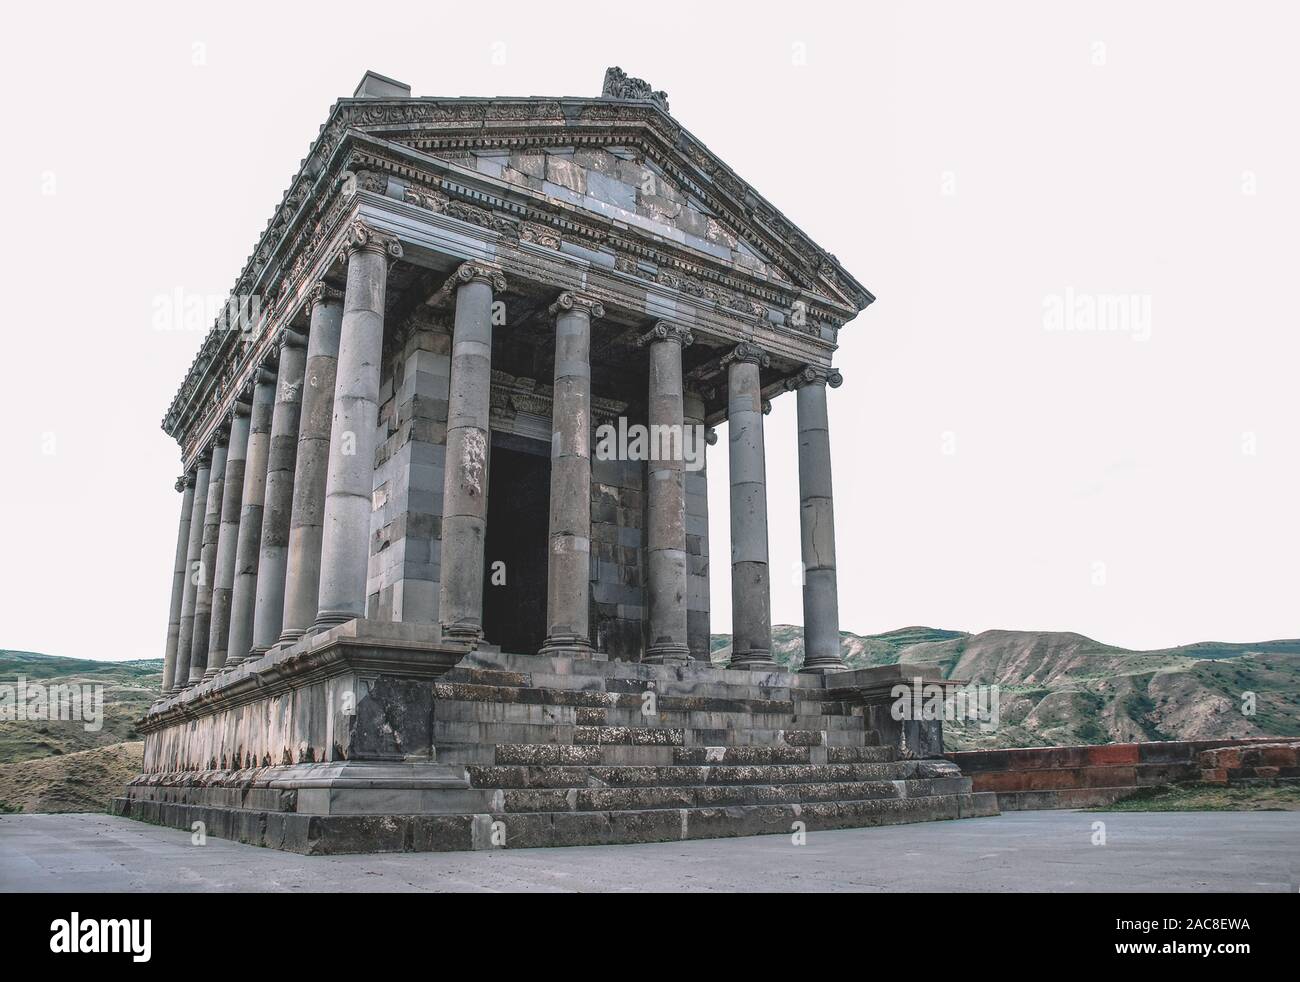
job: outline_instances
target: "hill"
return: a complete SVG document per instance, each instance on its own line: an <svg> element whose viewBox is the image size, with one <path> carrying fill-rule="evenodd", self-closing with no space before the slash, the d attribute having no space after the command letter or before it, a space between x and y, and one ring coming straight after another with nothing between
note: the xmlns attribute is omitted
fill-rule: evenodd
<svg viewBox="0 0 1300 982"><path fill-rule="evenodd" d="M98 661L0 649L0 685L14 685L20 677L30 685L103 685L103 727L97 731L85 729L84 720L0 720L0 764L63 755L140 739L134 726L160 691L163 664L161 659L126 661Z"/></svg>
<svg viewBox="0 0 1300 982"><path fill-rule="evenodd" d="M1067 745L1133 741L1300 735L1300 639L1243 644L1207 642L1151 651L1136 651L1103 644L1076 633L992 630L978 634L914 627L866 637L842 631L841 649L851 668L895 663L914 664L945 677L1000 687L1000 725L994 733L983 733L973 726L945 726L945 742L949 749ZM802 665L802 628L779 624L772 629L777 662L793 670ZM715 634L712 643L714 661L726 660L730 652L730 636ZM1246 693L1255 692L1255 715L1243 715L1242 706Z"/></svg>

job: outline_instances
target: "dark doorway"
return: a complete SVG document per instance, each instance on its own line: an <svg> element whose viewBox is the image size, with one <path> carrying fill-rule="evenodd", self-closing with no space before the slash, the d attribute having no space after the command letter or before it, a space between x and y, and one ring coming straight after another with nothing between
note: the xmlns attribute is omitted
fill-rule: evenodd
<svg viewBox="0 0 1300 982"><path fill-rule="evenodd" d="M549 443L494 432L491 449L485 546L485 571L483 617L485 640L498 645L506 652L536 654L545 640L546 622L550 476Z"/></svg>

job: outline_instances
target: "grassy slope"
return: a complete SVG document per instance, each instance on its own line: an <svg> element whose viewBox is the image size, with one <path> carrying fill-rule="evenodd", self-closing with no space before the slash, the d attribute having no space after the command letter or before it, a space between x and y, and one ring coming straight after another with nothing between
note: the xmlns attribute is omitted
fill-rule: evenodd
<svg viewBox="0 0 1300 982"><path fill-rule="evenodd" d="M0 812L74 812L105 811L112 797L120 794L124 785L141 770L143 759L143 741L121 743L53 757L48 756L16 763L0 764Z"/></svg>
<svg viewBox="0 0 1300 982"><path fill-rule="evenodd" d="M0 764L67 754L140 739L134 725L157 696L161 685L162 659L116 662L87 660L0 649L0 684L13 685L20 676L30 684L102 684L104 688L104 717L102 729L96 732L87 731L83 721L65 720L0 720Z"/></svg>

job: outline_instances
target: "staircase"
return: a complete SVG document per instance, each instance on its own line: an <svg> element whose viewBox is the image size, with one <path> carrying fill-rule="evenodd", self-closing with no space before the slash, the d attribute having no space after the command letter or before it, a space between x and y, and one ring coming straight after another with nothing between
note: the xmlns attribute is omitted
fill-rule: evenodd
<svg viewBox="0 0 1300 982"><path fill-rule="evenodd" d="M433 733L439 763L465 767L472 788L485 793L496 848L661 841L773 833L782 834L997 814L996 797L972 793L970 780L947 760L902 760L865 727L861 707L839 700L819 676L727 670L694 664L675 667L475 651L435 683Z"/></svg>

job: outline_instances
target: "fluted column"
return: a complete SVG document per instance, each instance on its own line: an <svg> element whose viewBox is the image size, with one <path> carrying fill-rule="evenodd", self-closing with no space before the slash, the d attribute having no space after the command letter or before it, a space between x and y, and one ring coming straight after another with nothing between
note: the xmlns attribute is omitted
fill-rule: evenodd
<svg viewBox="0 0 1300 982"><path fill-rule="evenodd" d="M285 329L279 341L276 392L270 437L259 553L251 657L262 655L278 640L282 624L289 530L305 363L305 339L294 331Z"/></svg>
<svg viewBox="0 0 1300 982"><path fill-rule="evenodd" d="M204 521L211 469L211 452L209 448L199 456L194 478L195 488L186 557L185 589L183 598L174 674L171 679L172 692L185 688L188 684L193 635L194 617L198 586L201 575L201 555Z"/></svg>
<svg viewBox="0 0 1300 982"><path fill-rule="evenodd" d="M310 300L310 320L290 522L283 619L278 645L290 645L312 627L318 611L322 532L337 365L343 313L343 293L318 283Z"/></svg>
<svg viewBox="0 0 1300 982"><path fill-rule="evenodd" d="M742 343L724 358L728 369L728 410L731 525L733 648L731 664L734 668L765 669L776 667L771 652L770 599L764 441L763 437L764 411L759 368L768 364L768 356L752 344Z"/></svg>
<svg viewBox="0 0 1300 982"><path fill-rule="evenodd" d="M372 505L387 274L389 263L403 254L397 239L376 233L360 222L352 227L346 251L348 266L341 327L324 504L318 610L313 629L322 630L364 616Z"/></svg>
<svg viewBox="0 0 1300 982"><path fill-rule="evenodd" d="M223 667L227 658L232 592L236 571L236 557L245 473L246 452L250 429L249 403L236 401L233 412L227 454L220 518L220 529L212 592L209 649L204 678L211 678Z"/></svg>
<svg viewBox="0 0 1300 982"><path fill-rule="evenodd" d="M188 473L176 481L176 490L183 493L173 567L173 575L164 663L162 693L166 695L172 691L187 576L187 558L194 499L194 473Z"/></svg>
<svg viewBox="0 0 1300 982"><path fill-rule="evenodd" d="M690 331L667 322L660 322L638 342L650 348L648 413L653 453L647 467L647 538L646 557L648 577L649 639L644 660L653 663L682 663L688 660L686 539L684 398L682 371L682 350L693 341Z"/></svg>
<svg viewBox="0 0 1300 982"><path fill-rule="evenodd" d="M798 428L798 450L804 625L804 672L827 672L847 669L841 654L839 629L831 467L826 386L837 387L843 382L839 371L808 367L786 385L796 389Z"/></svg>
<svg viewBox="0 0 1300 982"><path fill-rule="evenodd" d="M494 291L505 290L505 278L494 269L475 263L466 263L459 267L450 283L455 299L445 465L439 618L445 638L475 643L482 638L482 612L491 372L492 310Z"/></svg>
<svg viewBox="0 0 1300 982"><path fill-rule="evenodd" d="M235 573L231 596L231 608L225 668L231 668L248 657L252 646L260 547L267 472L276 390L276 373L261 365L254 373L250 413L250 423L235 561Z"/></svg>
<svg viewBox="0 0 1300 982"><path fill-rule="evenodd" d="M564 293L549 310L555 322L555 344L548 556L547 633L541 653L591 655L592 647L589 630L591 437L591 383L590 360L591 319L605 316L601 303L572 293Z"/></svg>
<svg viewBox="0 0 1300 982"><path fill-rule="evenodd" d="M203 523L199 576L196 593L188 676L185 683L187 687L200 681L206 668L210 632L212 589L220 532L221 505L223 496L225 465L227 453L227 434L220 432L213 437L212 458Z"/></svg>

